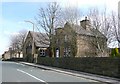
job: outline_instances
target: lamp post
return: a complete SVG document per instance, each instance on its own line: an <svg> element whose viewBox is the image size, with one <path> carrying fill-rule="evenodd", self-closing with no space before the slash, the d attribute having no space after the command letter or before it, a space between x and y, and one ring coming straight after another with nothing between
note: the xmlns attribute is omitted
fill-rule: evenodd
<svg viewBox="0 0 120 84"><path fill-rule="evenodd" d="M37 63L37 56L35 57L35 54L34 50L35 52L34 46L35 48L34 43L35 39L34 38L34 23L30 21L26 21L24 22L28 22L32 24L33 26L33 35L32 48L32 54L35 59L36 58L35 62Z"/></svg>

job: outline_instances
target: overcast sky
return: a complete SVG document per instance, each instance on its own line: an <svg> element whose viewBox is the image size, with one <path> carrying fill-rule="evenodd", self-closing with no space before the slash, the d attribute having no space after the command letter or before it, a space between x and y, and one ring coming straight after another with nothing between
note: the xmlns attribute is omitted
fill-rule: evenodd
<svg viewBox="0 0 120 84"><path fill-rule="evenodd" d="M38 10L42 5L42 7L46 6L46 2L58 1L62 7L78 7L83 11L85 12L88 8L92 7L96 7L101 8L105 6L108 10L112 10L117 11L118 7L118 1L120 0L43 0L45 1L41 0L2 0L2 4L0 1L0 26L1 24L0 29L0 54L4 54L2 53L9 48L10 39L9 39L11 35L15 35L16 34L21 30L25 29L28 30L32 30L32 25L29 23L25 23L24 20L30 20L34 21L34 17L37 15L38 11Z"/></svg>

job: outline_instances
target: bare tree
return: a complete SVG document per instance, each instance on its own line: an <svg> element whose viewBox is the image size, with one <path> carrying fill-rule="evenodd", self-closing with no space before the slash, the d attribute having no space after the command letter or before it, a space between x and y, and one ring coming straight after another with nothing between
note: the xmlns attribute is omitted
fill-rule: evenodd
<svg viewBox="0 0 120 84"><path fill-rule="evenodd" d="M24 40L26 36L27 31L26 30L22 30L21 32L20 30L18 35L11 36L11 41L10 45L12 49L13 53L13 54L17 54L17 52L20 58L20 54L23 49Z"/></svg>
<svg viewBox="0 0 120 84"><path fill-rule="evenodd" d="M78 25L79 22L78 21L80 18L80 11L78 11L78 8L72 7L67 8L69 7L65 8L61 10L61 14L59 22L61 24L58 24L64 28L64 53L65 51L64 55L69 57L70 56L75 57L77 52L77 39L76 30L76 26L74 25Z"/></svg>
<svg viewBox="0 0 120 84"><path fill-rule="evenodd" d="M112 33L115 37L116 39L120 44L119 33L119 28L118 30L119 26L119 21L120 17L118 15L117 16L115 12L112 12L111 15L111 27L113 31Z"/></svg>
<svg viewBox="0 0 120 84"><path fill-rule="evenodd" d="M10 47L12 48L12 55L15 55L17 48L18 50L18 46L19 40L17 38L17 36L12 36L11 39Z"/></svg>
<svg viewBox="0 0 120 84"><path fill-rule="evenodd" d="M54 40L55 28L57 28L58 24L57 26L58 21L60 8L58 4L59 3L53 2L51 4L50 2L47 6L47 8L40 8L39 11L38 18L36 18L38 25L39 27L40 25L40 29L41 27L43 31L40 32L45 32L48 37L49 38L45 40L48 40L50 43L50 52L52 53L52 57L54 57L54 46L55 48L54 44Z"/></svg>
<svg viewBox="0 0 120 84"><path fill-rule="evenodd" d="M120 50L120 8L118 6L118 37L117 35L119 44L118 45Z"/></svg>
<svg viewBox="0 0 120 84"><path fill-rule="evenodd" d="M69 7L62 9L61 11L61 15L59 21L60 24L58 24L62 26L67 22L70 24L76 24L74 25L78 24L78 20L80 19L80 11L78 11L78 8L72 7L67 8Z"/></svg>
<svg viewBox="0 0 120 84"><path fill-rule="evenodd" d="M28 31L26 30L23 30L19 31L18 39L21 41L19 41L20 47L21 52L22 51L24 43L24 41L26 37L26 35Z"/></svg>
<svg viewBox="0 0 120 84"><path fill-rule="evenodd" d="M119 16L116 14L117 13L112 11L109 17L109 25L107 37L108 38L108 42L111 46L109 47L113 48L117 48L119 46L117 45L116 47L116 43L118 43L119 45L120 41L119 34L120 36L119 31Z"/></svg>
<svg viewBox="0 0 120 84"><path fill-rule="evenodd" d="M69 22L67 23L73 24L77 24L77 22L79 18L79 13L77 9L78 8L63 8L62 10L58 3L54 2L50 3L49 3L47 8L40 8L39 11L40 11L37 18L36 19L37 23L39 27L39 31L41 32L45 32L48 37L48 38L45 39L48 40L50 43L50 50L52 53L52 57L54 57L55 53L54 54L55 48L56 37L55 32L56 28L61 27L63 28L65 24L65 23ZM76 43L71 43L71 45L75 44ZM72 33L74 32L69 33L72 35L73 35Z"/></svg>
<svg viewBox="0 0 120 84"><path fill-rule="evenodd" d="M100 9L93 8L95 9L91 9L88 15L88 17L90 20L90 24L89 28L90 26L90 31L91 31L94 37L94 41L92 40L88 41L95 46L97 51L97 54L102 53L99 55L103 56L103 54L106 50L107 44L107 38L108 30L110 26L110 22L109 24L107 17L106 16L106 10L102 13L98 10Z"/></svg>
<svg viewBox="0 0 120 84"><path fill-rule="evenodd" d="M117 14L116 12L112 11L110 16L109 17L110 21L109 19L110 22L110 26L108 32L108 41L110 44L109 43L110 46L108 47L112 48L111 51L111 55L114 56L120 56L118 49L119 47L120 49L120 30L119 29L120 25L119 21L120 21L119 13ZM118 10L118 12L119 12L119 11Z"/></svg>

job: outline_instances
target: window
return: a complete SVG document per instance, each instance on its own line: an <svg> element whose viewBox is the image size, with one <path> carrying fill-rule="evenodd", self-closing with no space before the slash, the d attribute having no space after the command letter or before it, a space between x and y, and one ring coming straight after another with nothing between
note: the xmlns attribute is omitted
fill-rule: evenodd
<svg viewBox="0 0 120 84"><path fill-rule="evenodd" d="M64 48L64 57L70 57L70 52L71 52L70 48Z"/></svg>
<svg viewBox="0 0 120 84"><path fill-rule="evenodd" d="M32 51L32 45L28 45L26 48L26 53L31 53Z"/></svg>
<svg viewBox="0 0 120 84"><path fill-rule="evenodd" d="M45 56L45 50L41 49L40 50L40 56Z"/></svg>
<svg viewBox="0 0 120 84"><path fill-rule="evenodd" d="M67 36L66 34L64 38L65 42L67 42Z"/></svg>

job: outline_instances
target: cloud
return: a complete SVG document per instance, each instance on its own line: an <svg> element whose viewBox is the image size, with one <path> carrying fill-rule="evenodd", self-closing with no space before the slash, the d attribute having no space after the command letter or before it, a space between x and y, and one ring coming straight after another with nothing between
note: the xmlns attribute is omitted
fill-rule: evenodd
<svg viewBox="0 0 120 84"><path fill-rule="evenodd" d="M61 1L64 6L70 5L68 6L74 6L72 7L76 6L80 7L81 6L86 6L84 5L89 6L102 4L105 2L102 0L88 0L90 1L86 0L64 0L62 1ZM93 2L94 2L94 3L93 4Z"/></svg>
<svg viewBox="0 0 120 84"><path fill-rule="evenodd" d="M53 2L58 1L60 0L4 0L1 2Z"/></svg>
<svg viewBox="0 0 120 84"><path fill-rule="evenodd" d="M109 10L113 10L117 11L118 7L118 4L119 0L110 0L112 1L108 0L88 0L90 1L86 0L2 0L2 2L56 2L54 1L59 2L60 2L62 7L70 7L68 6L73 7L80 7L81 8L85 6L86 7L93 7L96 6L94 7L98 6L98 7L102 6L106 6Z"/></svg>
<svg viewBox="0 0 120 84"><path fill-rule="evenodd" d="M9 46L9 39L7 37L0 35L0 39L1 37L0 42L0 55L4 53L4 51L8 50Z"/></svg>
<svg viewBox="0 0 120 84"><path fill-rule="evenodd" d="M25 24L25 22L23 21L18 21L18 24Z"/></svg>
<svg viewBox="0 0 120 84"><path fill-rule="evenodd" d="M86 0L62 0L58 2L62 3L61 4L61 6L66 7L66 6L69 7L77 7L81 8L81 9L85 7L86 8L92 7L96 7L101 8L105 6L110 12L112 10L117 11L118 7L118 4L119 0L110 0L112 1L108 0L88 0L90 1Z"/></svg>
<svg viewBox="0 0 120 84"><path fill-rule="evenodd" d="M0 38L0 55L4 53L4 51L8 50L9 48L10 42L10 38L13 36L15 36L19 34L18 32L13 32L7 31L3 31L3 32L0 36L1 40Z"/></svg>
<svg viewBox="0 0 120 84"><path fill-rule="evenodd" d="M5 35L10 36L19 35L19 32L14 32L4 31L4 33Z"/></svg>

